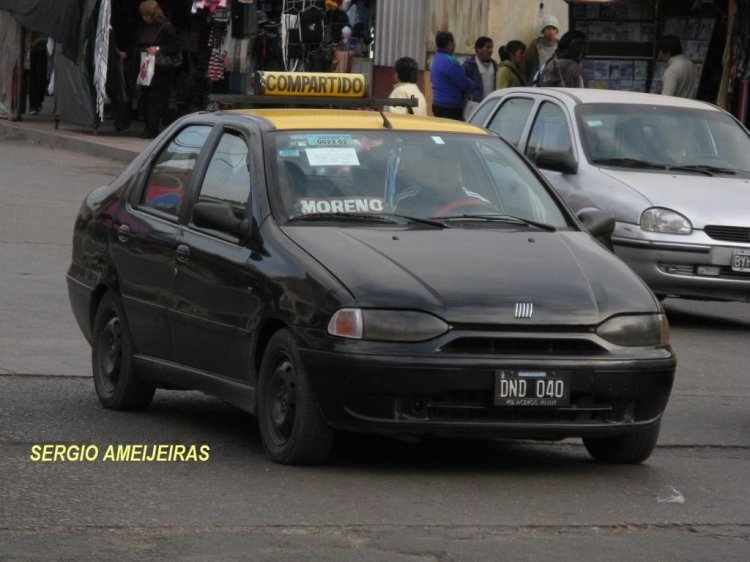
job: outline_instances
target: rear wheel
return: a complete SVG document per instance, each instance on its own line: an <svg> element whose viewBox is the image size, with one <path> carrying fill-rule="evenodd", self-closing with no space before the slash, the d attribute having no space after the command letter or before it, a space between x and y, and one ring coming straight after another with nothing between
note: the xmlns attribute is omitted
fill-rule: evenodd
<svg viewBox="0 0 750 562"><path fill-rule="evenodd" d="M263 358L260 373L258 401L258 415L260 432L265 450L271 460L278 463L300 465L321 463L327 458L333 445L334 431L325 421L320 413L292 335L286 330L281 330L271 338Z"/></svg>
<svg viewBox="0 0 750 562"><path fill-rule="evenodd" d="M125 319L119 299L113 293L107 293L102 299L97 310L94 323L92 350L92 359L93 375L96 391L100 401L105 408L121 410L141 409L147 407L152 400L155 390L153 386L138 379L132 363L133 347L128 325Z"/></svg>
<svg viewBox="0 0 750 562"><path fill-rule="evenodd" d="M609 463L636 464L643 462L651 455L657 443L661 420L647 427L615 437L601 438L583 438L583 442L590 455L597 461Z"/></svg>

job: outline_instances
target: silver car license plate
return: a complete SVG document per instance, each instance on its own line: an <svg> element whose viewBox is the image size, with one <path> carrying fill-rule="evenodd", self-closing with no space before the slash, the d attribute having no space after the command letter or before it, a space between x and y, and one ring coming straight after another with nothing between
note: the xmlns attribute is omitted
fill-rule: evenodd
<svg viewBox="0 0 750 562"><path fill-rule="evenodd" d="M739 272L750 272L750 250L738 249L732 251L732 255L731 270Z"/></svg>
<svg viewBox="0 0 750 562"><path fill-rule="evenodd" d="M549 373L541 371L530 371L496 370L495 375L495 382L494 403L498 406L527 407L560 407L569 405L569 382L566 375L561 373Z"/></svg>

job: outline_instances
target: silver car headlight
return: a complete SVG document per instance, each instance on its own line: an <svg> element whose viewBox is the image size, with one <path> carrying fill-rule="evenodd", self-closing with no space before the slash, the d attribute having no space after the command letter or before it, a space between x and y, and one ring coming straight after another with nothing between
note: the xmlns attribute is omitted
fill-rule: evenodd
<svg viewBox="0 0 750 562"><path fill-rule="evenodd" d="M377 310L350 308L337 310L328 323L328 333L335 336L376 341L409 342L425 341L436 337L448 331L450 327L446 322L432 315L417 311Z"/></svg>
<svg viewBox="0 0 750 562"><path fill-rule="evenodd" d="M613 317L600 324L596 329L596 333L601 337L611 343L622 346L660 346L669 344L669 325L665 314L652 314L650 315L626 315Z"/></svg>
<svg viewBox="0 0 750 562"><path fill-rule="evenodd" d="M648 209L641 214L640 225L643 230L654 232L685 235L692 233L692 224L686 217L670 209L654 207Z"/></svg>

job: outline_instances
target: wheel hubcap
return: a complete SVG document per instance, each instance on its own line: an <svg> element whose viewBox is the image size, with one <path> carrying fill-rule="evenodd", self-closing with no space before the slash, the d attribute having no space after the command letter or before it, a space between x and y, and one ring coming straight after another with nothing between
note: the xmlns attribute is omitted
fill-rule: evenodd
<svg viewBox="0 0 750 562"><path fill-rule="evenodd" d="M282 443L286 442L291 435L294 423L296 406L295 399L294 369L292 365L287 359L283 359L277 366L272 375L268 391L270 407L268 414L270 424L277 442Z"/></svg>
<svg viewBox="0 0 750 562"><path fill-rule="evenodd" d="M120 375L120 370L122 358L122 335L120 319L115 315L107 322L102 331L101 335L99 353L99 368L101 379L107 391L111 392L115 389Z"/></svg>

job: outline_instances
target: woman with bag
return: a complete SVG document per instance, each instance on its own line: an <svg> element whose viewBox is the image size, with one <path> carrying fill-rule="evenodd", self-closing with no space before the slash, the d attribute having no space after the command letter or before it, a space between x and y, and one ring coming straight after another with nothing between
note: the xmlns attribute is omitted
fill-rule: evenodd
<svg viewBox="0 0 750 562"><path fill-rule="evenodd" d="M140 98L145 116L145 126L143 138L153 138L158 135L160 127L160 118L166 115L176 68L182 64L180 41L173 26L167 19L156 0L145 0L140 4L139 9L143 22L137 34L136 45L141 63L137 83L140 87Z"/></svg>
<svg viewBox="0 0 750 562"><path fill-rule="evenodd" d="M524 60L526 52L526 45L522 42L518 40L513 40L499 48L499 53L501 61L497 75L496 85L496 89L515 87L521 87L527 85L522 69L522 64Z"/></svg>

